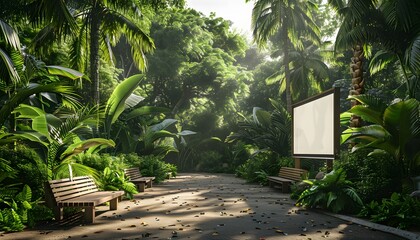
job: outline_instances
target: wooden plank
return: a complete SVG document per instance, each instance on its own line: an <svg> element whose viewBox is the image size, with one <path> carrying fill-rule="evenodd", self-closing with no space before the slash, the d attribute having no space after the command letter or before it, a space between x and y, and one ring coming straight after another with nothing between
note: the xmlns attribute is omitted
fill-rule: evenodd
<svg viewBox="0 0 420 240"><path fill-rule="evenodd" d="M80 196L70 199L58 202L58 206L63 206L67 204L72 204L72 206L96 206L106 202L123 195L125 193L122 191L99 191L97 192L88 194Z"/></svg>
<svg viewBox="0 0 420 240"><path fill-rule="evenodd" d="M148 189L152 187L152 181L156 178L154 177L142 177L142 176L138 168L130 168L128 169L124 169L124 172L131 182L133 182L138 188L139 192L144 192L147 184Z"/></svg>
<svg viewBox="0 0 420 240"><path fill-rule="evenodd" d="M302 176L307 173L307 171L303 169L292 168L286 167L281 167L279 171L279 172L278 176L270 176L268 177L269 185L272 186L276 183L280 184L282 189L282 192L286 193L289 189L291 184L295 182L300 181L302 180Z"/></svg>
<svg viewBox="0 0 420 240"><path fill-rule="evenodd" d="M52 180L45 184L47 202L53 209L56 219L59 220L63 218L63 207L83 207L85 210L85 217L87 221L93 223L95 216L95 212L94 207L109 201L111 210L117 209L119 199L124 195L124 191L99 191L93 179L87 176L83 176L81 177L76 177L72 179L67 178L67 179Z"/></svg>
<svg viewBox="0 0 420 240"><path fill-rule="evenodd" d="M90 191L86 191L74 193L69 194L65 195L63 194L60 196L55 197L55 198L57 202L60 201L64 201L66 200L75 198L81 196L85 196L83 195L94 193L99 191L97 190L92 190Z"/></svg>
<svg viewBox="0 0 420 240"><path fill-rule="evenodd" d="M51 186L54 192L64 191L73 189L77 187L85 187L90 186L88 187L96 188L96 185L94 183L90 182L87 182L83 183L74 183L71 185L67 185L63 187L64 186Z"/></svg>

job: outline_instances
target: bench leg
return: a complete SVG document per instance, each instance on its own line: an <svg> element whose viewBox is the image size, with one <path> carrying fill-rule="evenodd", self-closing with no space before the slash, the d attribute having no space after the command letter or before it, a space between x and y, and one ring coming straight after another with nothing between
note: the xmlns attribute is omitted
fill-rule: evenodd
<svg viewBox="0 0 420 240"><path fill-rule="evenodd" d="M149 181L147 184L147 188L151 188L152 186L152 181Z"/></svg>
<svg viewBox="0 0 420 240"><path fill-rule="evenodd" d="M95 215L95 207L93 206L89 207L85 207L84 220L85 218L86 223L94 223Z"/></svg>
<svg viewBox="0 0 420 240"><path fill-rule="evenodd" d="M138 183L137 185L139 193L140 192L144 192L145 190L145 183Z"/></svg>
<svg viewBox="0 0 420 240"><path fill-rule="evenodd" d="M282 192L284 193L288 193L289 192L290 184L289 183L283 182L282 185Z"/></svg>
<svg viewBox="0 0 420 240"><path fill-rule="evenodd" d="M63 208L55 207L53 209L54 216L56 221L62 220L63 218Z"/></svg>
<svg viewBox="0 0 420 240"><path fill-rule="evenodd" d="M115 198L111 200L110 203L110 210L117 210L118 206L118 198Z"/></svg>

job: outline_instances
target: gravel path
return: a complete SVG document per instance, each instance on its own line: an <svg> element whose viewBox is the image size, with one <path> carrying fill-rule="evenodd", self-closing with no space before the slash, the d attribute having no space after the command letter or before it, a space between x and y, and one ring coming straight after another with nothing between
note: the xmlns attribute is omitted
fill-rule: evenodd
<svg viewBox="0 0 420 240"><path fill-rule="evenodd" d="M118 211L109 211L106 206L102 206L97 209L97 215L95 224L81 225L79 219L74 219L76 224L65 223L57 224L48 224L38 228L17 233L0 234L0 240L11 239L17 240L21 239L117 239L121 240L144 239L202 239L219 240L248 239L252 240L273 239L301 239L305 240L328 239L404 239L397 236L376 230L348 221L343 220L314 211L306 211L293 205L294 201L289 199L289 195L281 193L276 189L245 183L245 181L226 174L183 174L178 177L156 185L142 193L136 195L134 200L130 201L126 200L120 202Z"/></svg>

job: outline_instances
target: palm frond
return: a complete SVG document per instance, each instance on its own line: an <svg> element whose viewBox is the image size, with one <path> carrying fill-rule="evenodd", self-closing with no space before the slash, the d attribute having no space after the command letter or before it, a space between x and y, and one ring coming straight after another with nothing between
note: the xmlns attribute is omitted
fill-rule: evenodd
<svg viewBox="0 0 420 240"><path fill-rule="evenodd" d="M73 87L67 86L60 84L53 83L51 84L43 85L39 85L35 84L25 88L22 88L17 94L13 95L8 102L4 104L0 110L0 125L4 125L4 123L12 111L16 107L30 96L36 94L43 92L50 92L59 94L63 96L68 102L72 103L76 96L73 90Z"/></svg>
<svg viewBox="0 0 420 240"><path fill-rule="evenodd" d="M18 84L16 83L20 82L20 77L18 73L15 68L13 61L10 58L6 52L4 52L0 47L0 59L3 61L0 61L0 78L3 79L10 79L14 84ZM5 69L6 71L2 70Z"/></svg>
<svg viewBox="0 0 420 240"><path fill-rule="evenodd" d="M404 62L413 70L411 71L417 75L420 75L420 32L412 41L411 43L406 50Z"/></svg>
<svg viewBox="0 0 420 240"><path fill-rule="evenodd" d="M396 61L396 55L393 54L387 51L381 50L379 50L371 60L369 64L369 67L371 75L373 75L379 72L384 69L390 64Z"/></svg>
<svg viewBox="0 0 420 240"><path fill-rule="evenodd" d="M0 41L1 39L5 40L6 44L14 49L14 50L21 51L21 46L19 37L14 29L7 23L1 19L0 20Z"/></svg>

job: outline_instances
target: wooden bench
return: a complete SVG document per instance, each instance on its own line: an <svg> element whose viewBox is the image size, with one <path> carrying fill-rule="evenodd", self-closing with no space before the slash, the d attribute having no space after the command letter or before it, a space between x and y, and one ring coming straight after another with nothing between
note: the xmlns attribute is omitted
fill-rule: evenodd
<svg viewBox="0 0 420 240"><path fill-rule="evenodd" d="M137 187L139 192L144 192L147 185L147 188L151 188L152 187L152 183L155 178L156 177L143 177L140 172L139 169L140 168L127 168L129 169L124 169L124 172L125 174L128 178L130 182L134 183Z"/></svg>
<svg viewBox="0 0 420 240"><path fill-rule="evenodd" d="M87 176L78 177L55 180L51 180L45 183L46 204L52 208L55 216L56 220L63 220L63 207L80 207L84 209L84 218L87 223L94 223L95 217L95 207L101 204L108 202L110 203L110 210L117 210L118 202L124 194L124 191L99 191L93 179Z"/></svg>
<svg viewBox="0 0 420 240"><path fill-rule="evenodd" d="M285 167L281 167L278 176L269 176L268 179L270 188L271 187L273 187L277 185L280 185L283 193L286 193L290 191L290 187L292 183L298 182L302 180L303 176L307 174L307 171L303 169Z"/></svg>

